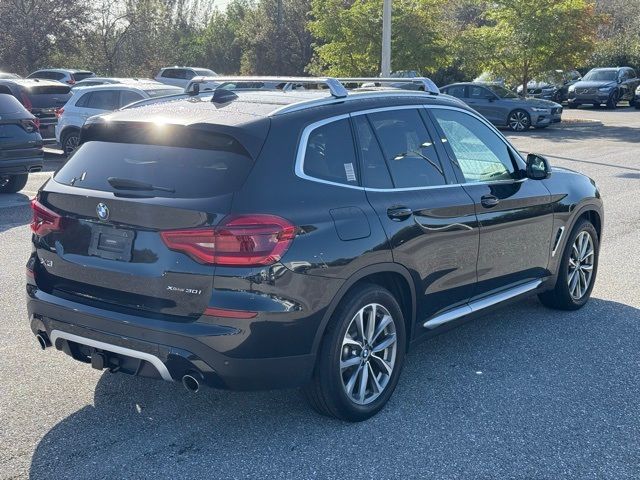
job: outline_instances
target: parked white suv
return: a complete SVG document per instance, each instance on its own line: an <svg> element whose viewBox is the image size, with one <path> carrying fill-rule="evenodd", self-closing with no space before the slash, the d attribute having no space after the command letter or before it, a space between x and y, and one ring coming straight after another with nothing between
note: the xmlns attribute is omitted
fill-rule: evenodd
<svg viewBox="0 0 640 480"><path fill-rule="evenodd" d="M58 121L55 131L57 141L66 155L72 154L78 144L80 131L87 118L96 115L113 111L140 100L184 93L183 89L154 82L147 83L123 84L109 84L80 88L72 90L72 96L62 108L57 110Z"/></svg>
<svg viewBox="0 0 640 480"><path fill-rule="evenodd" d="M137 83L157 83L153 79L147 78L137 78L115 77L97 77L93 76L77 82L72 88L73 89L92 86L108 84Z"/></svg>
<svg viewBox="0 0 640 480"><path fill-rule="evenodd" d="M190 80L197 76L201 76L212 77L218 75L210 69L203 68L187 67L180 67L176 66L174 67L170 67L162 68L155 78L156 81L169 85L173 85L186 88Z"/></svg>
<svg viewBox="0 0 640 480"><path fill-rule="evenodd" d="M95 73L86 70L66 69L40 69L28 75L27 78L32 79L45 79L57 81L69 85L74 85L75 83L90 77L94 77Z"/></svg>

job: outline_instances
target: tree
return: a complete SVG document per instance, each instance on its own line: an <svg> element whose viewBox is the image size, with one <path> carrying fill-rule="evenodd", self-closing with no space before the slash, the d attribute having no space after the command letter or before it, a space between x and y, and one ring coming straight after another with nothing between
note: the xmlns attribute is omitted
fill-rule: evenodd
<svg viewBox="0 0 640 480"><path fill-rule="evenodd" d="M573 68L586 62L595 48L597 27L601 18L595 11L594 4L589 0L494 0L492 7L486 10L485 16L489 24L467 32L466 40L476 46L480 53L479 62L482 66L502 75L510 82L524 85L524 92L526 95L526 86L530 79L545 72L557 69Z"/></svg>
<svg viewBox="0 0 640 480"><path fill-rule="evenodd" d="M0 17L2 21L2 27L0 31L0 61L4 64L12 65L13 69L21 73L27 73L45 65L48 59L57 51L73 53L77 50L85 32L88 19L88 2L81 0L1 0L0 5Z"/></svg>
<svg viewBox="0 0 640 480"><path fill-rule="evenodd" d="M312 0L312 20L308 26L316 39L315 56L309 71L337 76L361 75L368 76L378 76L380 72L382 21L382 0L327 0ZM392 69L397 70L419 70L425 72L434 70L448 61L446 50L445 29L441 19L445 0L397 0L393 2L392 21Z"/></svg>

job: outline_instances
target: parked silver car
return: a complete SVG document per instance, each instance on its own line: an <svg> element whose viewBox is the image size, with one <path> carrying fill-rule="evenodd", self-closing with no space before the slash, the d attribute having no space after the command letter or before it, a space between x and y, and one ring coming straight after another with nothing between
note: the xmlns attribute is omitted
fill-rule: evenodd
<svg viewBox="0 0 640 480"><path fill-rule="evenodd" d="M522 98L501 85L468 82L452 84L441 88L440 92L459 98L497 126L506 127L514 131L527 131L530 127L539 128L545 128L552 124L560 122L563 109L561 105L551 101L533 98Z"/></svg>

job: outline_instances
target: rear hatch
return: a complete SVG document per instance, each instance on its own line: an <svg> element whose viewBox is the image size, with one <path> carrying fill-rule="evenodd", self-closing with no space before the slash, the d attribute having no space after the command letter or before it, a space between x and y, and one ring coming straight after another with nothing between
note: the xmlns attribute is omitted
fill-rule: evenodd
<svg viewBox="0 0 640 480"><path fill-rule="evenodd" d="M61 85L35 85L28 88L22 88L20 99L25 107L33 113L40 121L43 126L50 124L55 124L57 120L55 113L56 109L62 107L71 97L71 87L60 84Z"/></svg>
<svg viewBox="0 0 640 480"><path fill-rule="evenodd" d="M83 132L83 144L42 190L34 207L36 222L32 226L39 261L35 273L38 287L55 295L102 308L175 321L191 321L203 313L210 300L215 266L205 256L211 240L207 235L230 211L233 194L244 182L253 164L252 155L230 134L211 131L216 126L206 125L207 131L196 127L124 122L90 127ZM195 238L172 237L173 242L184 243L177 246L165 238L167 232L195 232Z"/></svg>

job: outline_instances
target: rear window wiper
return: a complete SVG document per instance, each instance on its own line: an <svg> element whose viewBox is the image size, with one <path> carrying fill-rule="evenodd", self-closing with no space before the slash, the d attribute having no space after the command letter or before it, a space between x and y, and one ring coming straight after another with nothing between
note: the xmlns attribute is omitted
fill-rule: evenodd
<svg viewBox="0 0 640 480"><path fill-rule="evenodd" d="M108 177L107 180L108 182L113 188L121 190L153 191L160 191L172 193L175 193L175 189L167 187L161 186L156 186L149 183L144 182L135 180L116 177Z"/></svg>

